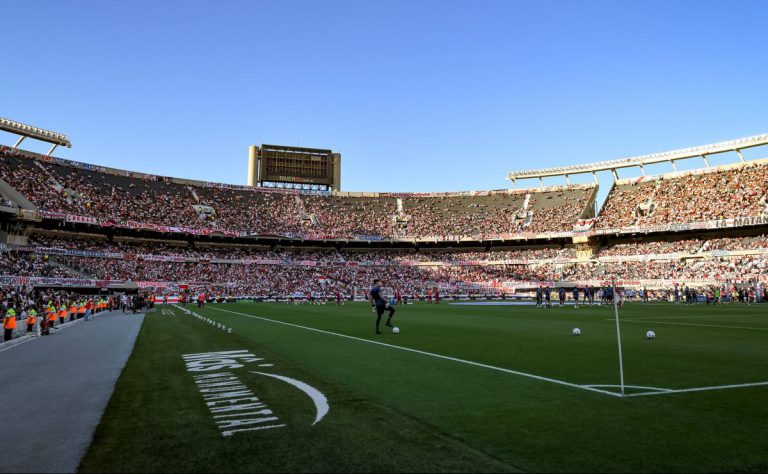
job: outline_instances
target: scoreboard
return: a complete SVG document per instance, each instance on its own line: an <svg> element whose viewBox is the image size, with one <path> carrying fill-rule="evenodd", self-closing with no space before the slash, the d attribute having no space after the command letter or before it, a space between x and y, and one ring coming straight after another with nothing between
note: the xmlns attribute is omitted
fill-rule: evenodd
<svg viewBox="0 0 768 474"><path fill-rule="evenodd" d="M340 154L327 149L307 148L265 144L260 147L252 146L250 150L248 183L252 186L308 187L338 190L340 183Z"/></svg>

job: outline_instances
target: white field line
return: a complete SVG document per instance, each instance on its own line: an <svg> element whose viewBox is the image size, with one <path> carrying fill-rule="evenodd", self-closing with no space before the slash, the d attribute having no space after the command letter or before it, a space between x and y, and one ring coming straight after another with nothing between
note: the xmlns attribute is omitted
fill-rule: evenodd
<svg viewBox="0 0 768 474"><path fill-rule="evenodd" d="M764 386L768 386L768 381L762 382L714 386L682 389L671 389L661 392L645 392L625 395L625 397L635 397L657 395L665 395L679 393L697 392L718 390L753 387Z"/></svg>
<svg viewBox="0 0 768 474"><path fill-rule="evenodd" d="M274 323L339 337L382 346L451 361L502 372L556 384L589 391L620 398L622 394L600 389L568 382L561 380L498 367L490 365L443 355L428 352L366 339L295 324L256 316L248 314L212 307L210 309L239 315L251 318Z"/></svg>
<svg viewBox="0 0 768 474"><path fill-rule="evenodd" d="M747 327L743 326L721 325L702 324L694 323L685 323L665 321L658 321L655 319L624 319L623 322L644 323L664 324L673 325L691 326L702 327L722 328L731 329L741 329L759 331L768 331L768 328ZM611 319L605 319L608 320L613 320Z"/></svg>
<svg viewBox="0 0 768 474"><path fill-rule="evenodd" d="M594 392L619 398L623 398L657 395L664 395L678 393L697 392L763 386L768 386L768 381L762 382L739 384L689 388L683 389L665 389L653 387L633 387L659 391L644 392L624 395L596 388L603 385L580 385L560 380L498 367L466 360L390 344L361 338L286 322L218 308L210 307L215 310L243 316L255 319L303 329L311 331L378 345L400 350L411 352L470 365L489 369L551 383Z"/></svg>
<svg viewBox="0 0 768 474"><path fill-rule="evenodd" d="M626 388L640 389L664 392L669 392L671 389L660 388L656 387L640 386L628 385L623 386ZM619 388L622 386L618 385L595 384L591 385L585 385L589 387L606 388Z"/></svg>

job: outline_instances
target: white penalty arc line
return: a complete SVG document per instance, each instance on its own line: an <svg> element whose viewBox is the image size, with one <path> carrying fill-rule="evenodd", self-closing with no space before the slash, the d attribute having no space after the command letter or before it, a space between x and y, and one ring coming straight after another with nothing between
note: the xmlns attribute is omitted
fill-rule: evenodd
<svg viewBox="0 0 768 474"><path fill-rule="evenodd" d="M320 391L309 385L301 381L285 376L275 374L253 371L251 372L281 380L299 389L311 398L316 408L316 417L312 425L316 424L323 419L329 410L329 405L326 397Z"/></svg>
<svg viewBox="0 0 768 474"><path fill-rule="evenodd" d="M251 318L274 323L298 328L315 332L382 346L451 361L502 372L551 383L593 392L615 397L621 398L622 394L618 393L568 382L561 380L513 370L476 362L443 355L366 339L300 325L261 317L223 309L210 307L209 309L240 315Z"/></svg>

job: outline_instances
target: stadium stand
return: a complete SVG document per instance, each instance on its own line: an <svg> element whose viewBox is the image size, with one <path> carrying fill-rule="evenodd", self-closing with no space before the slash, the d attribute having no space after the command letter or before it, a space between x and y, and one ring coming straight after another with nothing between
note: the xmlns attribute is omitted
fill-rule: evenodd
<svg viewBox="0 0 768 474"><path fill-rule="evenodd" d="M595 217L596 184L457 193L353 193L257 189L141 174L66 161L5 148L0 150L0 176L5 193L0 196L0 214L7 236L0 248L0 283L6 296L31 284L61 299L75 298L60 286L177 293L186 287L224 296L266 298L362 297L373 278L386 275L385 287L407 299L422 298L437 288L444 296L467 295L497 296L524 293L540 286L601 286L613 279L655 298L672 298L681 286L708 289L764 288L768 239L765 234L768 184L768 162L763 160L615 182L600 213Z"/></svg>
<svg viewBox="0 0 768 474"><path fill-rule="evenodd" d="M763 215L768 208L768 163L761 161L741 163L725 166L618 182L608 195L605 205L597 220L596 228L607 228L694 222Z"/></svg>
<svg viewBox="0 0 768 474"><path fill-rule="evenodd" d="M407 237L481 238L525 232L570 232L577 220L583 217L596 190L596 186L579 186L521 192L444 193L431 195L405 195L399 198L384 194L372 196L329 195L234 189L179 182L171 178L155 177L132 177L132 173L119 174L31 158L21 154L12 155L6 151L2 156L1 177L43 211L89 217L111 224L133 222L184 228L220 230L242 234L271 234L291 236L304 233L320 238L354 238L362 236L380 239Z"/></svg>

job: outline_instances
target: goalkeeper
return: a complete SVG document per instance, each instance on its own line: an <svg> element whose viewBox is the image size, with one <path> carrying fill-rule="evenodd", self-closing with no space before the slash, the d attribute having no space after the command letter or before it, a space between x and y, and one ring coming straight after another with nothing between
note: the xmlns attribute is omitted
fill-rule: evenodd
<svg viewBox="0 0 768 474"><path fill-rule="evenodd" d="M376 334L382 334L380 330L380 324L381 318L385 311L390 312L385 326L392 326L391 321L396 310L381 296L381 280L377 279L373 281L373 286L369 294L373 312L377 313L376 326Z"/></svg>

